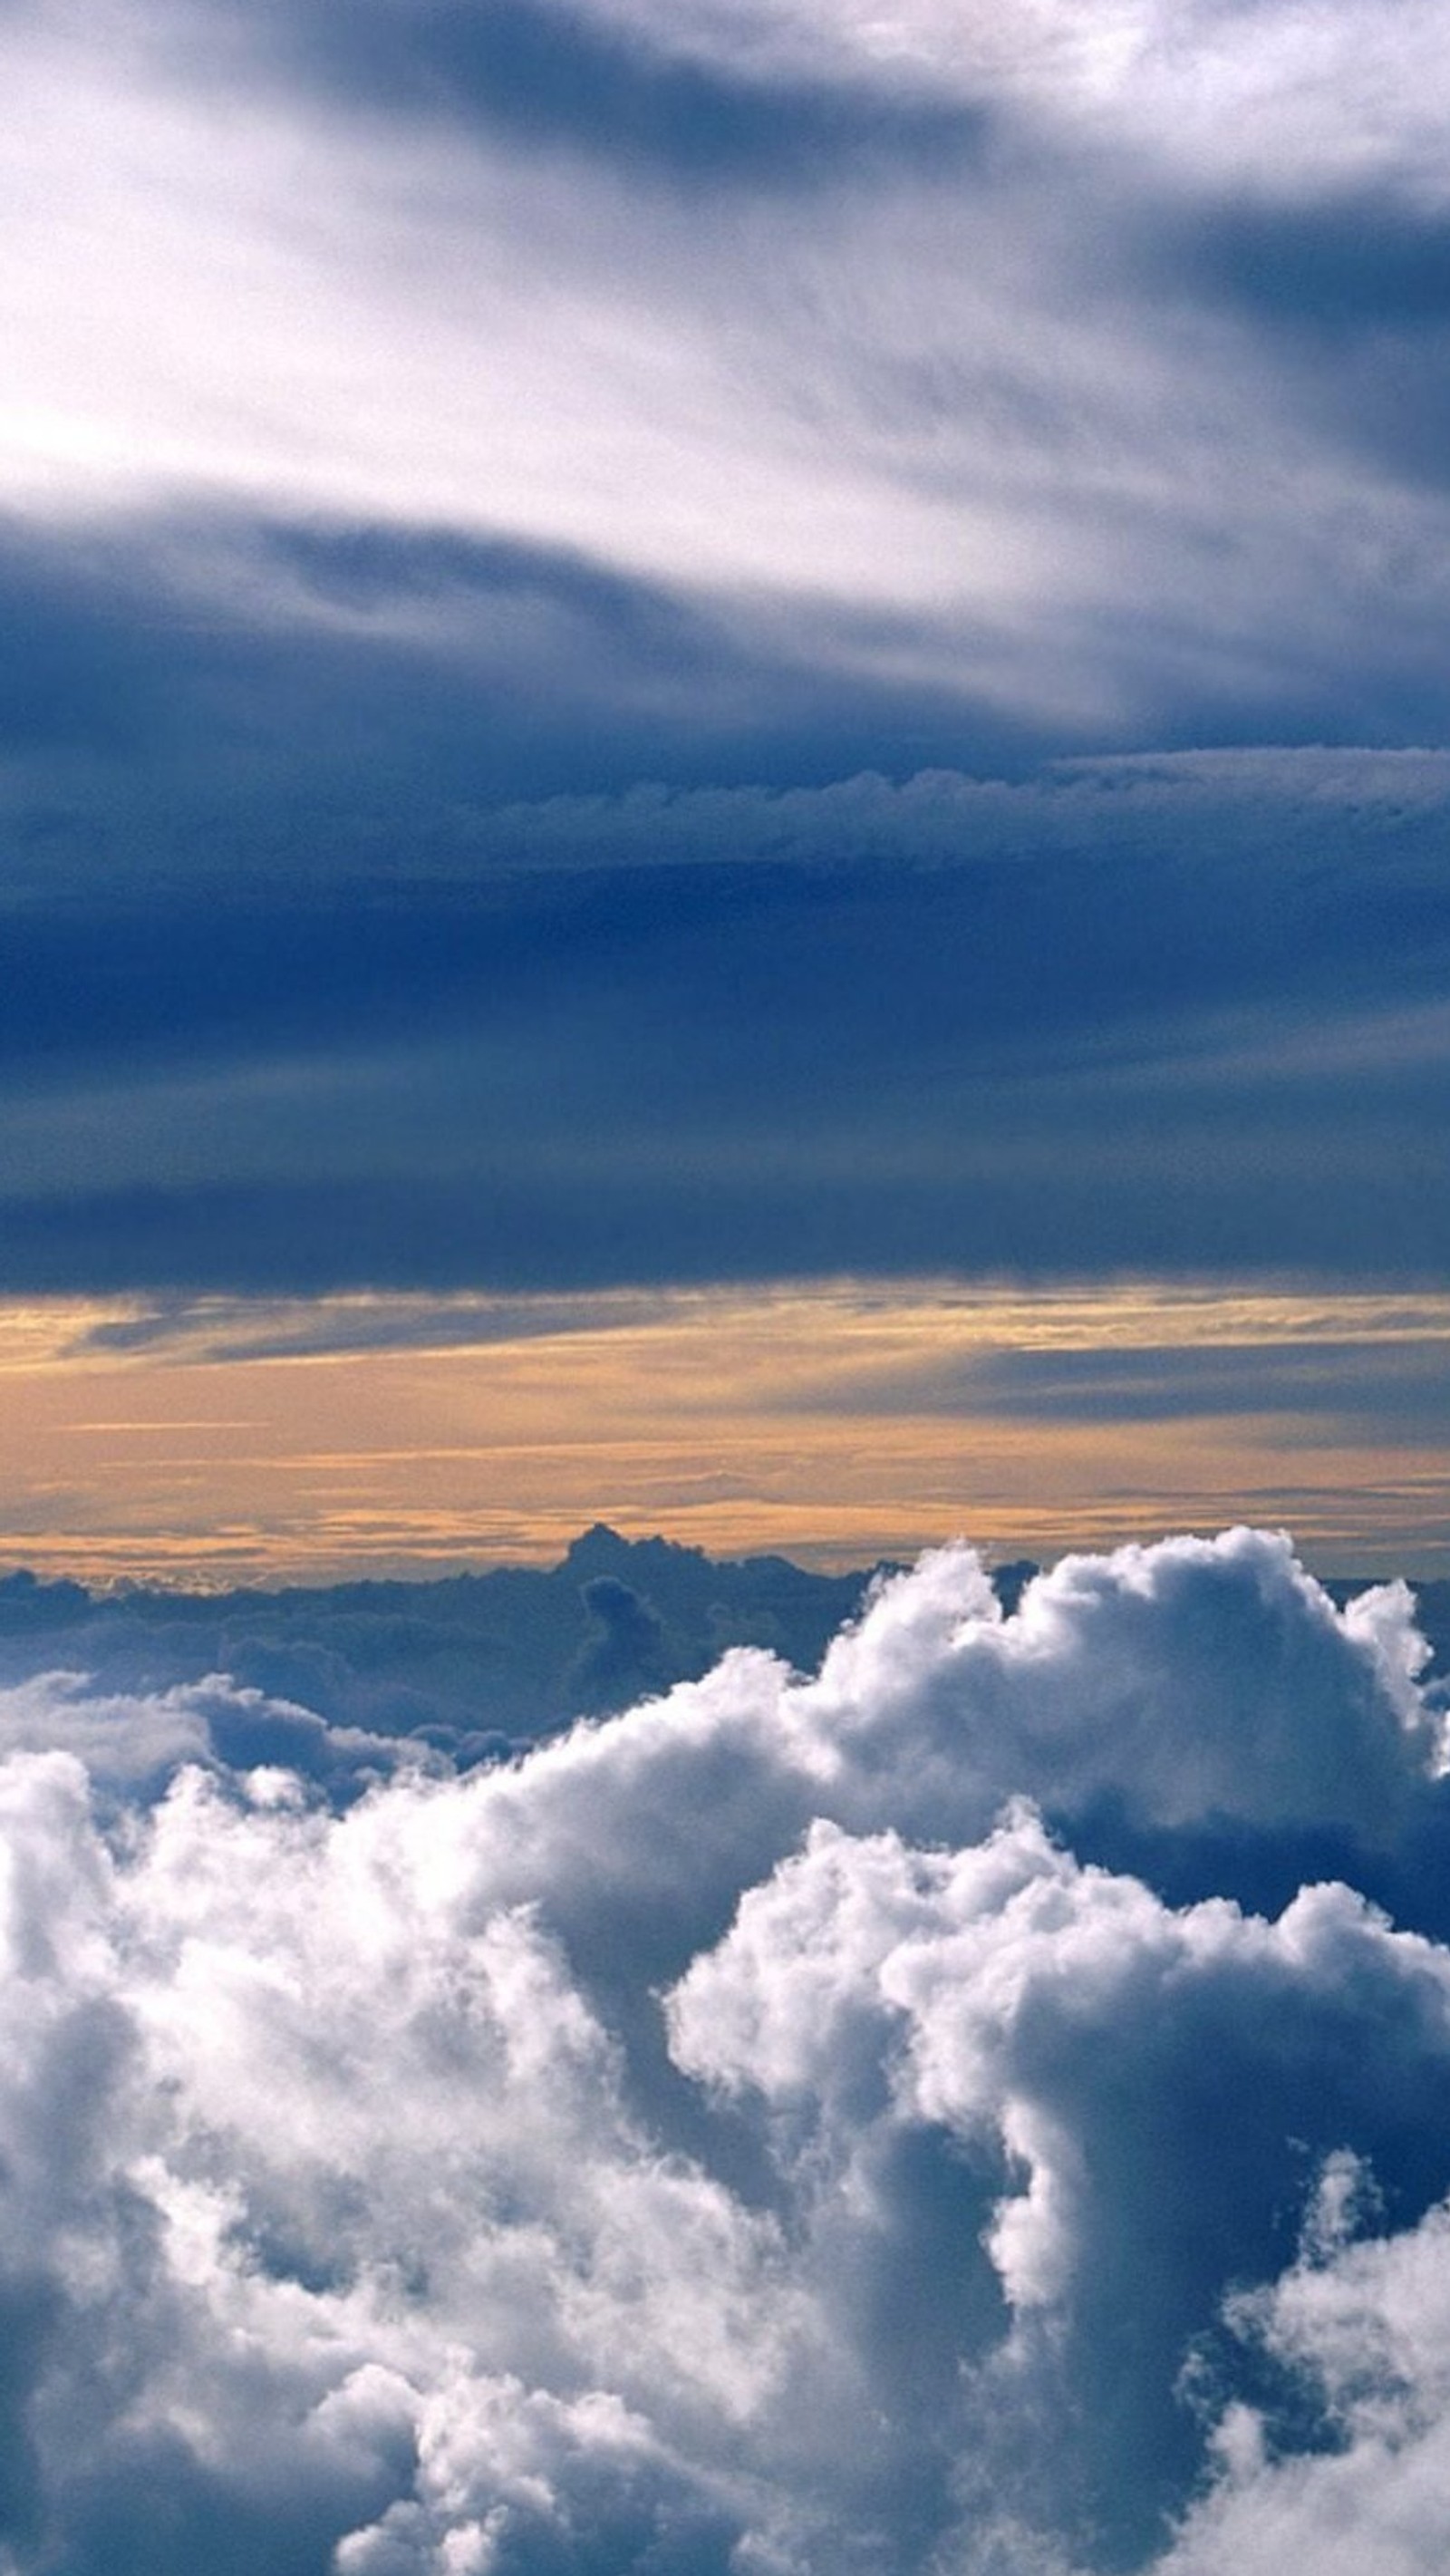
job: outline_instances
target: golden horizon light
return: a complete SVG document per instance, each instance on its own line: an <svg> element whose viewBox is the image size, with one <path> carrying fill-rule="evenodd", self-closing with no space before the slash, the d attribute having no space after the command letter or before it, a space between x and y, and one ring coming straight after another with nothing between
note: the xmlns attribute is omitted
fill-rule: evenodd
<svg viewBox="0 0 1450 2576"><path fill-rule="evenodd" d="M905 1554L961 1534L997 1557L1042 1556L1248 1520L1286 1527L1320 1570L1450 1573L1450 1296L1127 1283L1028 1289L925 1280L527 1297L348 1296L314 1299L0 1301L0 1564L100 1584L128 1579L201 1586L446 1573L497 1562L552 1562L584 1524L602 1518L632 1537L657 1531L723 1556L776 1550L824 1567Z"/></svg>

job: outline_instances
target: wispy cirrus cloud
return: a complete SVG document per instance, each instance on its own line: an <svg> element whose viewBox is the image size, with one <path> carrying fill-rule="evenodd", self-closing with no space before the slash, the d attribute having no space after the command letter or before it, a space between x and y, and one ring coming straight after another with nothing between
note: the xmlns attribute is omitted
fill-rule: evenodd
<svg viewBox="0 0 1450 2576"><path fill-rule="evenodd" d="M4 36L16 121L0 285L15 340L0 490L42 524L139 513L145 558L186 570L205 621L263 608L284 633L317 619L275 562L264 581L224 533L245 519L518 546L660 590L759 667L758 712L773 662L954 704L959 725L1123 740L1300 727L1320 709L1337 732L1381 730L1386 695L1431 709L1444 500L1425 471L1441 387L1433 172L1439 38L1428 13L1121 13L1106 22L1048 8L1002 24L925 10L883 24L856 14L497 11L350 12L171 9L13 15ZM470 658L455 596L443 658ZM1399 433L1379 393L1388 373L1398 386ZM1330 364L1319 325L1332 313L1342 345Z"/></svg>

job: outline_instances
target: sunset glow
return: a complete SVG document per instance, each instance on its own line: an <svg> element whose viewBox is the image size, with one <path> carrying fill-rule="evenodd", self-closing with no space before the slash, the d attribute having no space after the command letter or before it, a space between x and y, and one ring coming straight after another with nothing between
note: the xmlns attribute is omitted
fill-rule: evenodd
<svg viewBox="0 0 1450 2576"><path fill-rule="evenodd" d="M271 1581L549 1560L595 1516L633 1535L661 1528L717 1554L777 1550L819 1563L869 1562L964 1533L998 1555L1047 1557L1178 1526L1212 1529L1245 1517L1293 1525L1311 1560L1327 1567L1433 1572L1450 1565L1444 1474L1450 1447L1450 1297L1126 1288L1038 1292L900 1281L550 1299L378 1297L312 1301L46 1302L0 1308L0 1451L7 1558L94 1581L143 1572L176 1582Z"/></svg>

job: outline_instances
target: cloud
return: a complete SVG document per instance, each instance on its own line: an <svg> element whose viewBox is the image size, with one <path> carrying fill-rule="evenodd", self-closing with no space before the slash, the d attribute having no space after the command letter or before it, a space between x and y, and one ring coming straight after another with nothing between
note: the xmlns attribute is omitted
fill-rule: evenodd
<svg viewBox="0 0 1450 2576"><path fill-rule="evenodd" d="M63 1749L77 1755L95 1781L135 1791L148 1780L161 1781L179 1765L211 1751L202 1695L182 1688L133 1701L95 1693L84 1674L68 1675L52 1670L35 1679L0 1690L0 1742L6 1751Z"/></svg>
<svg viewBox="0 0 1450 2576"><path fill-rule="evenodd" d="M814 1666L842 1620L859 1607L867 1575L810 1573L775 1556L723 1563L658 1538L631 1543L599 1525L575 1540L556 1567L503 1566L428 1583L366 1580L312 1589L181 1592L130 1585L109 1594L17 1574L0 1583L0 1744L71 1747L102 1777L155 1779L184 1759L212 1756L234 1768L290 1766L335 1795L436 1745L462 1768L706 1671L730 1643L763 1642L798 1667Z"/></svg>
<svg viewBox="0 0 1450 2576"><path fill-rule="evenodd" d="M142 573L127 619L136 666L155 656L157 607L181 593L216 720L260 686L285 714L307 660L311 709L346 736L349 672L383 703L421 652L450 683L430 726L415 675L411 721L484 770L496 746L495 793L622 776L617 716L637 726L636 779L700 746L782 741L810 775L832 715L838 755L874 714L873 752L895 768L961 746L1331 735L1402 741L1443 729L1443 498L1433 469L1444 369L1421 309L1437 263L1443 41L1430 8L1095 13L910 10L883 27L862 11L481 8L235 9L155 3L107 13L15 12L0 29L18 138L6 175L0 281L14 340L0 495L75 566L129 541ZM115 741L100 673L128 660L103 628L76 671L55 660L54 705ZM553 657L578 700L551 726L538 701ZM365 761L391 816L405 810L379 742ZM228 809L227 722L212 754L213 812ZM17 673L17 722L47 714ZM338 577L359 553L375 562L371 584ZM1352 325L1327 354L1324 312Z"/></svg>
<svg viewBox="0 0 1450 2576"><path fill-rule="evenodd" d="M66 1751L82 1763L91 1782L114 1798L158 1794L182 1764L215 1762L247 1772L305 1775L336 1795L346 1796L397 1765L427 1760L427 1744L323 1719L311 1710L219 1672L150 1689L108 1690L89 1674L48 1668L0 1687L0 1758L23 1752Z"/></svg>
<svg viewBox="0 0 1450 2576"><path fill-rule="evenodd" d="M536 5L432 6L402 14L383 2L354 12L344 28L326 9L213 11L238 44L285 82L314 82L328 102L391 118L410 116L630 164L637 173L699 194L751 185L797 190L840 181L847 156L922 157L968 153L980 126L966 103L919 86L834 80L825 64L803 62L794 74L678 42L679 24L646 32L610 10Z"/></svg>
<svg viewBox="0 0 1450 2576"><path fill-rule="evenodd" d="M1444 2191L1445 2157L1418 2123L1420 2106L1445 2086L1443 1955L1388 1931L1347 1890L1305 1892L1272 1928L1216 1903L1167 1917L1136 1883L1083 1874L1020 1824L970 1853L925 1859L887 1838L862 1844L820 1827L805 1855L745 1900L728 1941L693 1969L674 1997L675 2054L692 2072L777 2110L788 2155L851 2201L883 2190L883 2148L903 2124L937 2123L969 2153L1005 2158L1009 2188L978 2187L978 2243L1013 2320L1008 2333L987 2303L988 2335L958 2354L976 2382L959 2480L985 2498L1000 2478L1041 2502L1063 2470L1057 2514L1096 2532L1096 2549L1139 2561L1177 2498L1197 2444L1174 2381L1196 2335L1206 2335L1236 2274L1273 2265L1276 2201L1341 2134L1364 2139L1403 2212ZM1067 2463L1033 2455L1030 2491L1006 2464L1022 2423L1009 2423L1000 2467L990 2414L1015 2369L1019 2401L1076 2411L1084 2430ZM1367 2055L1359 2006L1379 1989L1386 2053Z"/></svg>
<svg viewBox="0 0 1450 2576"><path fill-rule="evenodd" d="M159 1806L92 1806L88 1743L1 1760L0 2297L8 2323L3 2541L13 2570L278 2566L302 2576L577 2576L601 2566L818 2576L843 2564L1191 2575L1268 2563L1268 2533L1350 2530L1398 2576L1429 2576L1428 2484L1442 2443L1450 1953L1343 1885L1307 1886L1272 1920L1221 1894L1175 1906L1141 1877L1078 1856L1002 1785L1039 1786L1075 1836L1102 1784L1180 1829L1232 1805L1277 1834L1318 1813L1383 1831L1436 1809L1439 1719L1418 1688L1409 1603L1391 1590L1336 1611L1278 1540L1245 1534L1066 1564L1004 1620L968 1552L941 1553L887 1586L810 1681L743 1649L705 1680L469 1778L403 1770L331 1805L276 1763L197 1768L179 1731Z"/></svg>
<svg viewBox="0 0 1450 2576"><path fill-rule="evenodd" d="M1010 780L925 771L900 787L870 773L812 789L691 790L454 806L436 841L390 868L322 832L298 853L299 814L235 877L246 799L190 885L175 813L140 857L47 834L32 841L32 890L7 925L0 1074L8 1108L4 1271L13 1287L555 1289L831 1273L1311 1270L1424 1278L1444 1263L1444 1197L1433 1185L1447 1074L1441 755L1322 752L1093 760Z"/></svg>
<svg viewBox="0 0 1450 2576"><path fill-rule="evenodd" d="M733 141L748 170L761 158L741 152L738 133L769 136L773 118L795 116L800 141L810 141L810 119L897 111L900 144L920 139L910 119L966 103L1011 111L1024 120L1173 155L1204 175L1228 171L1280 192L1370 170L1404 182L1434 183L1433 143L1443 129L1434 78L1444 65L1443 26L1424 1L1389 18L1382 6L1293 8L1286 0L1246 11L1116 0L1087 23L1062 0L1038 0L1006 20L988 7L916 0L884 17L858 0L808 8L799 0L664 8L658 0L592 0L592 6L546 4L509 41L489 10L461 17L439 6L422 13L406 50L385 6L366 11L348 48L308 9L284 35L273 11L247 13L253 45L279 46L290 68L320 56L337 90L372 96L381 65L413 72L384 95L394 110L465 101L484 120L517 111L516 89L525 84L537 127L568 108L575 62L593 64L610 142L638 150L664 130L677 153L707 172ZM532 52L548 31L555 61L538 64Z"/></svg>
<svg viewBox="0 0 1450 2576"><path fill-rule="evenodd" d="M1270 2287L1235 2300L1229 2312L1238 2335L1264 2352L1322 2407L1329 2439L1316 2457L1275 2455L1272 2421L1248 2405L1229 2410L1217 2432L1221 2475L1211 2495L1192 2512L1163 2576L1213 2576L1230 2565L1254 2576L1301 2549L1331 2576L1372 2565L1389 2576L1412 2576L1433 2563L1447 2442L1446 2296L1450 2219L1440 2204L1415 2227L1386 2240L1353 2242L1353 2191L1361 2176L1350 2157L1326 2166L1327 2226L1311 2232L1299 2261ZM1339 2223L1349 2185L1350 2226Z"/></svg>
<svg viewBox="0 0 1450 2576"><path fill-rule="evenodd" d="M1397 1424L1399 1438L1435 1445L1442 1436L1446 1393L1442 1353L1433 1341L1388 1347L1371 1339L1356 1343L1317 1337L1268 1343L1217 1338L1211 1345L1029 1349L899 1367L861 1388L863 1410L905 1414L936 1408L959 1415L1062 1422L1168 1421L1242 1415L1307 1416L1309 1439L1324 1440L1326 1425L1370 1413L1381 1425Z"/></svg>

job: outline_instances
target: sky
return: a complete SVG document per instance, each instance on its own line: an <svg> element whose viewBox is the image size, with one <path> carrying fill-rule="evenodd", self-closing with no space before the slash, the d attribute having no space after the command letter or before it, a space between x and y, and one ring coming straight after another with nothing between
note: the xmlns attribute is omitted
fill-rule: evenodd
<svg viewBox="0 0 1450 2576"><path fill-rule="evenodd" d="M1332 1570L1434 1576L1450 1561L1444 1462L1450 1431L1450 1295L1099 1283L1090 1290L923 1280L495 1296L473 1292L38 1301L0 1309L0 1551L48 1578L217 1585L345 1582L362 1574L432 1576L487 1563L554 1564L591 1517L637 1534L658 1529L718 1559L773 1550L821 1567L907 1558L948 1530L969 1529L999 1562L1249 1518L1292 1524L1308 1558Z"/></svg>
<svg viewBox="0 0 1450 2576"><path fill-rule="evenodd" d="M1450 974L1450 16L1436 0L0 0L0 2576L1282 2576L1441 2576L1450 2554Z"/></svg>
<svg viewBox="0 0 1450 2576"><path fill-rule="evenodd" d="M1439 1308L1447 1264L1447 373L1450 38L1433 0L1016 6L534 0L7 0L0 21L10 140L0 178L0 822L0 1321L9 1423L4 1545L100 1577L148 1565L188 1580L542 1556L590 1517L859 1560L961 1531L1013 1553L1256 1518L1291 1524L1322 1567L1450 1566ZM1184 1310L1224 1299L1216 1353Z"/></svg>

